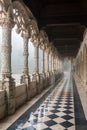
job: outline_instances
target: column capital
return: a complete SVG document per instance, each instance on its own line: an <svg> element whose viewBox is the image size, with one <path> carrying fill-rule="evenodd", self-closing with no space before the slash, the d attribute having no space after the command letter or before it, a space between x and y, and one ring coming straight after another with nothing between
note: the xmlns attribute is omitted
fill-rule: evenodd
<svg viewBox="0 0 87 130"><path fill-rule="evenodd" d="M14 27L14 23L12 19L2 18L0 18L0 26L4 27L13 28Z"/></svg>
<svg viewBox="0 0 87 130"><path fill-rule="evenodd" d="M41 42L40 44L40 48L43 50L47 49L45 47L45 46L44 42Z"/></svg>
<svg viewBox="0 0 87 130"><path fill-rule="evenodd" d="M30 32L26 31L22 34L23 39L29 39L30 38L29 33Z"/></svg>
<svg viewBox="0 0 87 130"><path fill-rule="evenodd" d="M0 26L4 26L5 28L5 26L9 28L12 28L14 26L13 17L12 4L11 0L5 1L6 0L1 0L3 1L0 1L1 10L0 11Z"/></svg>
<svg viewBox="0 0 87 130"><path fill-rule="evenodd" d="M37 35L33 35L31 39L32 44L33 42L34 47L38 47L40 43L39 40L38 36Z"/></svg>

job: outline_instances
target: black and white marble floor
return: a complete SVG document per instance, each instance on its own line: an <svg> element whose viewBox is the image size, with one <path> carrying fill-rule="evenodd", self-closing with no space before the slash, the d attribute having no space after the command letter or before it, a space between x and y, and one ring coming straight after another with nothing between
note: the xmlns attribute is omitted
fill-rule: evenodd
<svg viewBox="0 0 87 130"><path fill-rule="evenodd" d="M64 80L61 84L62 85L57 85L57 86L52 92L40 106L34 113L32 112L31 111L30 118L23 124L18 126L16 130L75 130L75 126L74 109L74 104L73 95L72 84L70 78L69 74L68 76L67 74Z"/></svg>

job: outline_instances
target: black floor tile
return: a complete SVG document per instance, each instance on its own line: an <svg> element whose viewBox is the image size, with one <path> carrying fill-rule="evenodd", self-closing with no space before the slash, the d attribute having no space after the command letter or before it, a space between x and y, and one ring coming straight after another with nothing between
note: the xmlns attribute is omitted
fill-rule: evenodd
<svg viewBox="0 0 87 130"><path fill-rule="evenodd" d="M46 129L41 129L44 130L53 130L50 128L44 128Z"/></svg>
<svg viewBox="0 0 87 130"><path fill-rule="evenodd" d="M72 126L73 126L73 124L67 121L60 123L63 127L68 128Z"/></svg>
<svg viewBox="0 0 87 130"><path fill-rule="evenodd" d="M54 114L48 115L48 117L52 119L53 119L58 117L60 117Z"/></svg>
<svg viewBox="0 0 87 130"><path fill-rule="evenodd" d="M57 113L61 111L54 109L56 110L51 110L52 113Z"/></svg>
<svg viewBox="0 0 87 130"><path fill-rule="evenodd" d="M46 125L50 127L57 124L55 121L51 120L44 122Z"/></svg>
<svg viewBox="0 0 87 130"><path fill-rule="evenodd" d="M63 119L68 120L72 119L73 117L69 115L64 115L66 116L62 116Z"/></svg>
<svg viewBox="0 0 87 130"><path fill-rule="evenodd" d="M28 127L21 130L36 130L33 126L32 126ZM22 129L20 129L18 129L20 130Z"/></svg>
<svg viewBox="0 0 87 130"><path fill-rule="evenodd" d="M69 114L73 113L73 112L69 110L66 110L62 112L65 112L63 113Z"/></svg>

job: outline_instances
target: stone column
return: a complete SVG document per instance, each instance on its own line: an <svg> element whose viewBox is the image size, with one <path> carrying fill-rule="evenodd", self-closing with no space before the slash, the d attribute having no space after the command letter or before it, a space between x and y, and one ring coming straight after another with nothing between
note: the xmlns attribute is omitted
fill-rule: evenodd
<svg viewBox="0 0 87 130"><path fill-rule="evenodd" d="M28 59L29 54L28 49L29 36L28 33L25 33L23 36L23 40L24 50L23 55L24 63L23 74L22 79L22 83L25 83L27 87L27 97L28 101L30 99L30 95L29 92L30 94L29 89L30 91L29 85L30 81L29 74Z"/></svg>
<svg viewBox="0 0 87 130"><path fill-rule="evenodd" d="M35 45L34 47L35 51L34 50L34 55L35 65L34 72L37 76L39 73L39 61L38 63L39 55L39 50L38 45Z"/></svg>
<svg viewBox="0 0 87 130"><path fill-rule="evenodd" d="M46 61L47 59L46 64L47 62L46 69L47 77L49 77L49 49L47 49L46 52L47 52L46 57Z"/></svg>
<svg viewBox="0 0 87 130"><path fill-rule="evenodd" d="M57 72L59 72L59 69L58 66L59 68L58 63L58 56L57 58Z"/></svg>
<svg viewBox="0 0 87 130"><path fill-rule="evenodd" d="M52 71L54 74L54 56L52 54Z"/></svg>
<svg viewBox="0 0 87 130"><path fill-rule="evenodd" d="M55 54L53 57L53 71L55 75Z"/></svg>
<svg viewBox="0 0 87 130"><path fill-rule="evenodd" d="M86 82L87 78L86 80L87 76L86 78L87 67L86 54L86 48L84 48L83 57L83 61L84 69L84 73L83 71L84 76L83 81L84 79L84 85L86 85L87 81Z"/></svg>
<svg viewBox="0 0 87 130"><path fill-rule="evenodd" d="M52 54L51 52L50 64L50 70L52 74Z"/></svg>
<svg viewBox="0 0 87 130"><path fill-rule="evenodd" d="M24 59L24 69L23 73L25 77L27 75L28 77L29 73L28 62L28 55L29 57L28 48L28 38L27 37L23 37L24 45L24 54L23 52Z"/></svg>
<svg viewBox="0 0 87 130"><path fill-rule="evenodd" d="M39 41L37 40L34 44L34 72L33 76L36 81L37 93L40 93L40 84L39 86L40 81L39 70Z"/></svg>
<svg viewBox="0 0 87 130"><path fill-rule="evenodd" d="M44 89L46 87L46 83L45 79L46 81L45 68L45 45L44 44L40 44L42 45L40 46L42 50L41 65L41 74L39 74L43 76L40 76L40 81L44 81L43 82L42 84L44 85L42 85ZM42 78L41 79L41 77L42 77Z"/></svg>
<svg viewBox="0 0 87 130"><path fill-rule="evenodd" d="M45 72L45 66L44 53L44 49L42 49L42 63L41 61L42 64L41 68L42 70L43 75Z"/></svg>
<svg viewBox="0 0 87 130"><path fill-rule="evenodd" d="M9 19L6 15L4 18L0 18L0 24L2 27L2 37L1 52L1 67L2 83L2 89L6 91L6 103L7 107L6 105L7 114L9 115L14 113L15 111L15 84L14 80L11 75L12 74L11 69L11 53L12 49L11 44L11 31L13 26L13 22L11 18L9 16Z"/></svg>

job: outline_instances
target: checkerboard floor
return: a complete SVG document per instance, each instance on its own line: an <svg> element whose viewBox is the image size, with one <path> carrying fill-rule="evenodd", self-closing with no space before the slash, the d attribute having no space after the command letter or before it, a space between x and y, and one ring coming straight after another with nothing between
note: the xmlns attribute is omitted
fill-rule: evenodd
<svg viewBox="0 0 87 130"><path fill-rule="evenodd" d="M34 113L32 111L30 117L26 123L22 126L22 129L20 125L17 130L21 129L22 130L75 130L75 124L74 111L74 107L73 92L71 80L70 81L69 76L66 76L66 77L62 83L56 87L53 91L40 106Z"/></svg>

